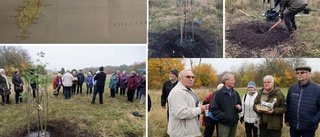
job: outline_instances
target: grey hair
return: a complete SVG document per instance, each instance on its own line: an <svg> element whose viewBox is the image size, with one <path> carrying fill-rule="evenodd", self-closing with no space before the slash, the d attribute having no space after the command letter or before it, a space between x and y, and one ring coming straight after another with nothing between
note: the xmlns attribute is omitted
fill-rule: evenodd
<svg viewBox="0 0 320 137"><path fill-rule="evenodd" d="M4 72L4 69L1 68L0 71L0 73Z"/></svg>
<svg viewBox="0 0 320 137"><path fill-rule="evenodd" d="M264 81L270 80L272 84L273 82L274 84L274 79L271 75L267 75L263 78L263 82L266 82Z"/></svg>
<svg viewBox="0 0 320 137"><path fill-rule="evenodd" d="M179 74L179 78L182 78L185 72L190 71L192 70L188 69L184 69L186 70L182 70Z"/></svg>
<svg viewBox="0 0 320 137"><path fill-rule="evenodd" d="M223 75L222 78L223 84L225 84L225 81L229 80L229 79L233 76L235 75L231 73L227 73Z"/></svg>

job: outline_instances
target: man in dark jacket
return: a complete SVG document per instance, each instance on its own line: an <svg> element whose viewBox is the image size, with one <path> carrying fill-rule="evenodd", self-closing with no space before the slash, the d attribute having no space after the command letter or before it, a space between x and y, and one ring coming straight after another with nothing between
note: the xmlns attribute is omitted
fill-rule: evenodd
<svg viewBox="0 0 320 137"><path fill-rule="evenodd" d="M178 79L178 70L174 69L170 71L169 76L169 80L164 83L163 85L161 99L161 105L163 109L166 109L166 107L167 99L171 90L172 89L173 89L178 82L177 77ZM169 108L167 108L167 121L169 120Z"/></svg>
<svg viewBox="0 0 320 137"><path fill-rule="evenodd" d="M308 137L314 137L320 121L320 88L316 83L310 82L309 78L311 70L311 68L307 66L303 66L295 68L297 76L298 82L290 87L288 91L286 103L287 103L287 112L285 116L285 124L290 127L290 136L293 137L301 137L299 136Z"/></svg>
<svg viewBox="0 0 320 137"><path fill-rule="evenodd" d="M103 104L103 97L104 89L105 85L106 75L103 71L103 67L100 67L99 70L100 72L97 74L96 75L94 78L94 80L97 80L97 90L94 90L94 92L92 100L92 104L96 104L95 103L96 96L98 91L99 95L99 103L102 104Z"/></svg>
<svg viewBox="0 0 320 137"><path fill-rule="evenodd" d="M239 118L238 112L239 114L242 110L241 105L241 100L239 95L237 91L233 89L235 82L234 75L230 73L225 73L227 74L223 75L222 80L224 85L221 89L217 91L213 99L210 103L210 111L214 117L218 118L218 124L219 130L218 128L219 135L222 135L226 137L235 137L235 135Z"/></svg>
<svg viewBox="0 0 320 137"><path fill-rule="evenodd" d="M79 94L79 90L80 90L80 94L82 94L82 86L85 79L84 74L83 74L81 69L80 69L78 74L77 75L78 82L77 89L77 94Z"/></svg>
<svg viewBox="0 0 320 137"><path fill-rule="evenodd" d="M291 32L297 29L297 28L295 20L295 15L297 14L306 8L307 4L308 3L304 0L277 0L276 5L281 2L280 7L281 15L281 19L284 19L286 27L287 27L287 31L285 33L289 35L293 33Z"/></svg>

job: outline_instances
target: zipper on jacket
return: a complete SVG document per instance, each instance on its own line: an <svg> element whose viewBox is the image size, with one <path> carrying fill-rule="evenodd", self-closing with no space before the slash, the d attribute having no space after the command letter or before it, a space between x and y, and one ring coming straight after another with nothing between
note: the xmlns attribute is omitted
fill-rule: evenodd
<svg viewBox="0 0 320 137"><path fill-rule="evenodd" d="M303 89L302 85L300 85L301 87L299 99L298 103L297 116L297 123L298 121L296 129L299 129L299 125L300 121L299 118L300 104L302 95Z"/></svg>
<svg viewBox="0 0 320 137"><path fill-rule="evenodd" d="M249 100L249 120L252 120L251 119L251 115L250 111L251 113L250 108L251 108L253 107L250 107L251 105L251 100L252 96L250 95L249 95L250 96ZM250 122L251 122L252 121L250 121Z"/></svg>

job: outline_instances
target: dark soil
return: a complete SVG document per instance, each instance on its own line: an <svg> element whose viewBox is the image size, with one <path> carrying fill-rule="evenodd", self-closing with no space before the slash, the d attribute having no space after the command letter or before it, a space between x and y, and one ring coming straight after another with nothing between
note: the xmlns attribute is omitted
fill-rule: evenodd
<svg viewBox="0 0 320 137"><path fill-rule="evenodd" d="M248 22L250 23L239 24L233 25L229 31L227 31L227 35L226 39L230 41L231 43L240 45L244 47L253 48L263 48L278 45L282 43L287 42L290 40L290 35L285 34L284 32L286 29L280 24L274 28L270 31L267 31L276 23L274 22Z"/></svg>
<svg viewBox="0 0 320 137"><path fill-rule="evenodd" d="M195 39L193 42L192 38L192 34L190 30L187 33L187 38L183 40L183 46L180 46L180 30L171 30L161 34L154 33L150 33L148 34L149 40L149 57L154 58L180 58L184 57L189 58L211 58L215 57L215 41L213 37L206 33L198 30L195 31Z"/></svg>
<svg viewBox="0 0 320 137"><path fill-rule="evenodd" d="M78 127L77 123L72 123L70 122L66 119L59 119L61 120L49 121L48 120L47 130L50 134L50 137L97 137L97 135L94 135L88 132L88 130L84 129L79 129L79 125ZM17 129L16 132L11 135L13 137L23 137L28 135L28 130L26 129ZM32 125L31 128L31 133L32 131L37 132L36 125ZM27 127L26 125L25 127Z"/></svg>

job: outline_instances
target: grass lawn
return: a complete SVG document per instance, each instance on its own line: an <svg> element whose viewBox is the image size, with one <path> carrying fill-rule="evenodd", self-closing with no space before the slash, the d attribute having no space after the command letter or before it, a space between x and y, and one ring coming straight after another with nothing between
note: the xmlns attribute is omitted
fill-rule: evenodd
<svg viewBox="0 0 320 137"><path fill-rule="evenodd" d="M110 98L110 90L106 83L104 95L104 104L99 104L98 94L96 100L96 104L91 104L92 95L86 95L85 83L83 86L83 94L73 95L70 100L65 100L61 89L58 98L52 95L53 91L51 86L48 87L50 97L49 97L48 120L50 126L50 121L64 121L67 123L72 124L72 127L66 127L64 132L68 132L70 128L76 132L78 136L87 136L82 134L84 131L93 136L105 137L116 136L145 136L146 130L146 109L145 104L139 104L139 101L134 99L134 103L126 103L127 96L119 96L118 93L114 99ZM19 132L25 132L27 129L26 99L22 104L15 104L14 93L13 91L10 96L11 104L4 106L0 106L0 133L1 137L8 137ZM134 111L140 112L138 113L142 115L142 118L134 116L130 113ZM36 111L30 115L36 116ZM31 120L35 125L35 120ZM47 84L51 85L51 83Z"/></svg>

